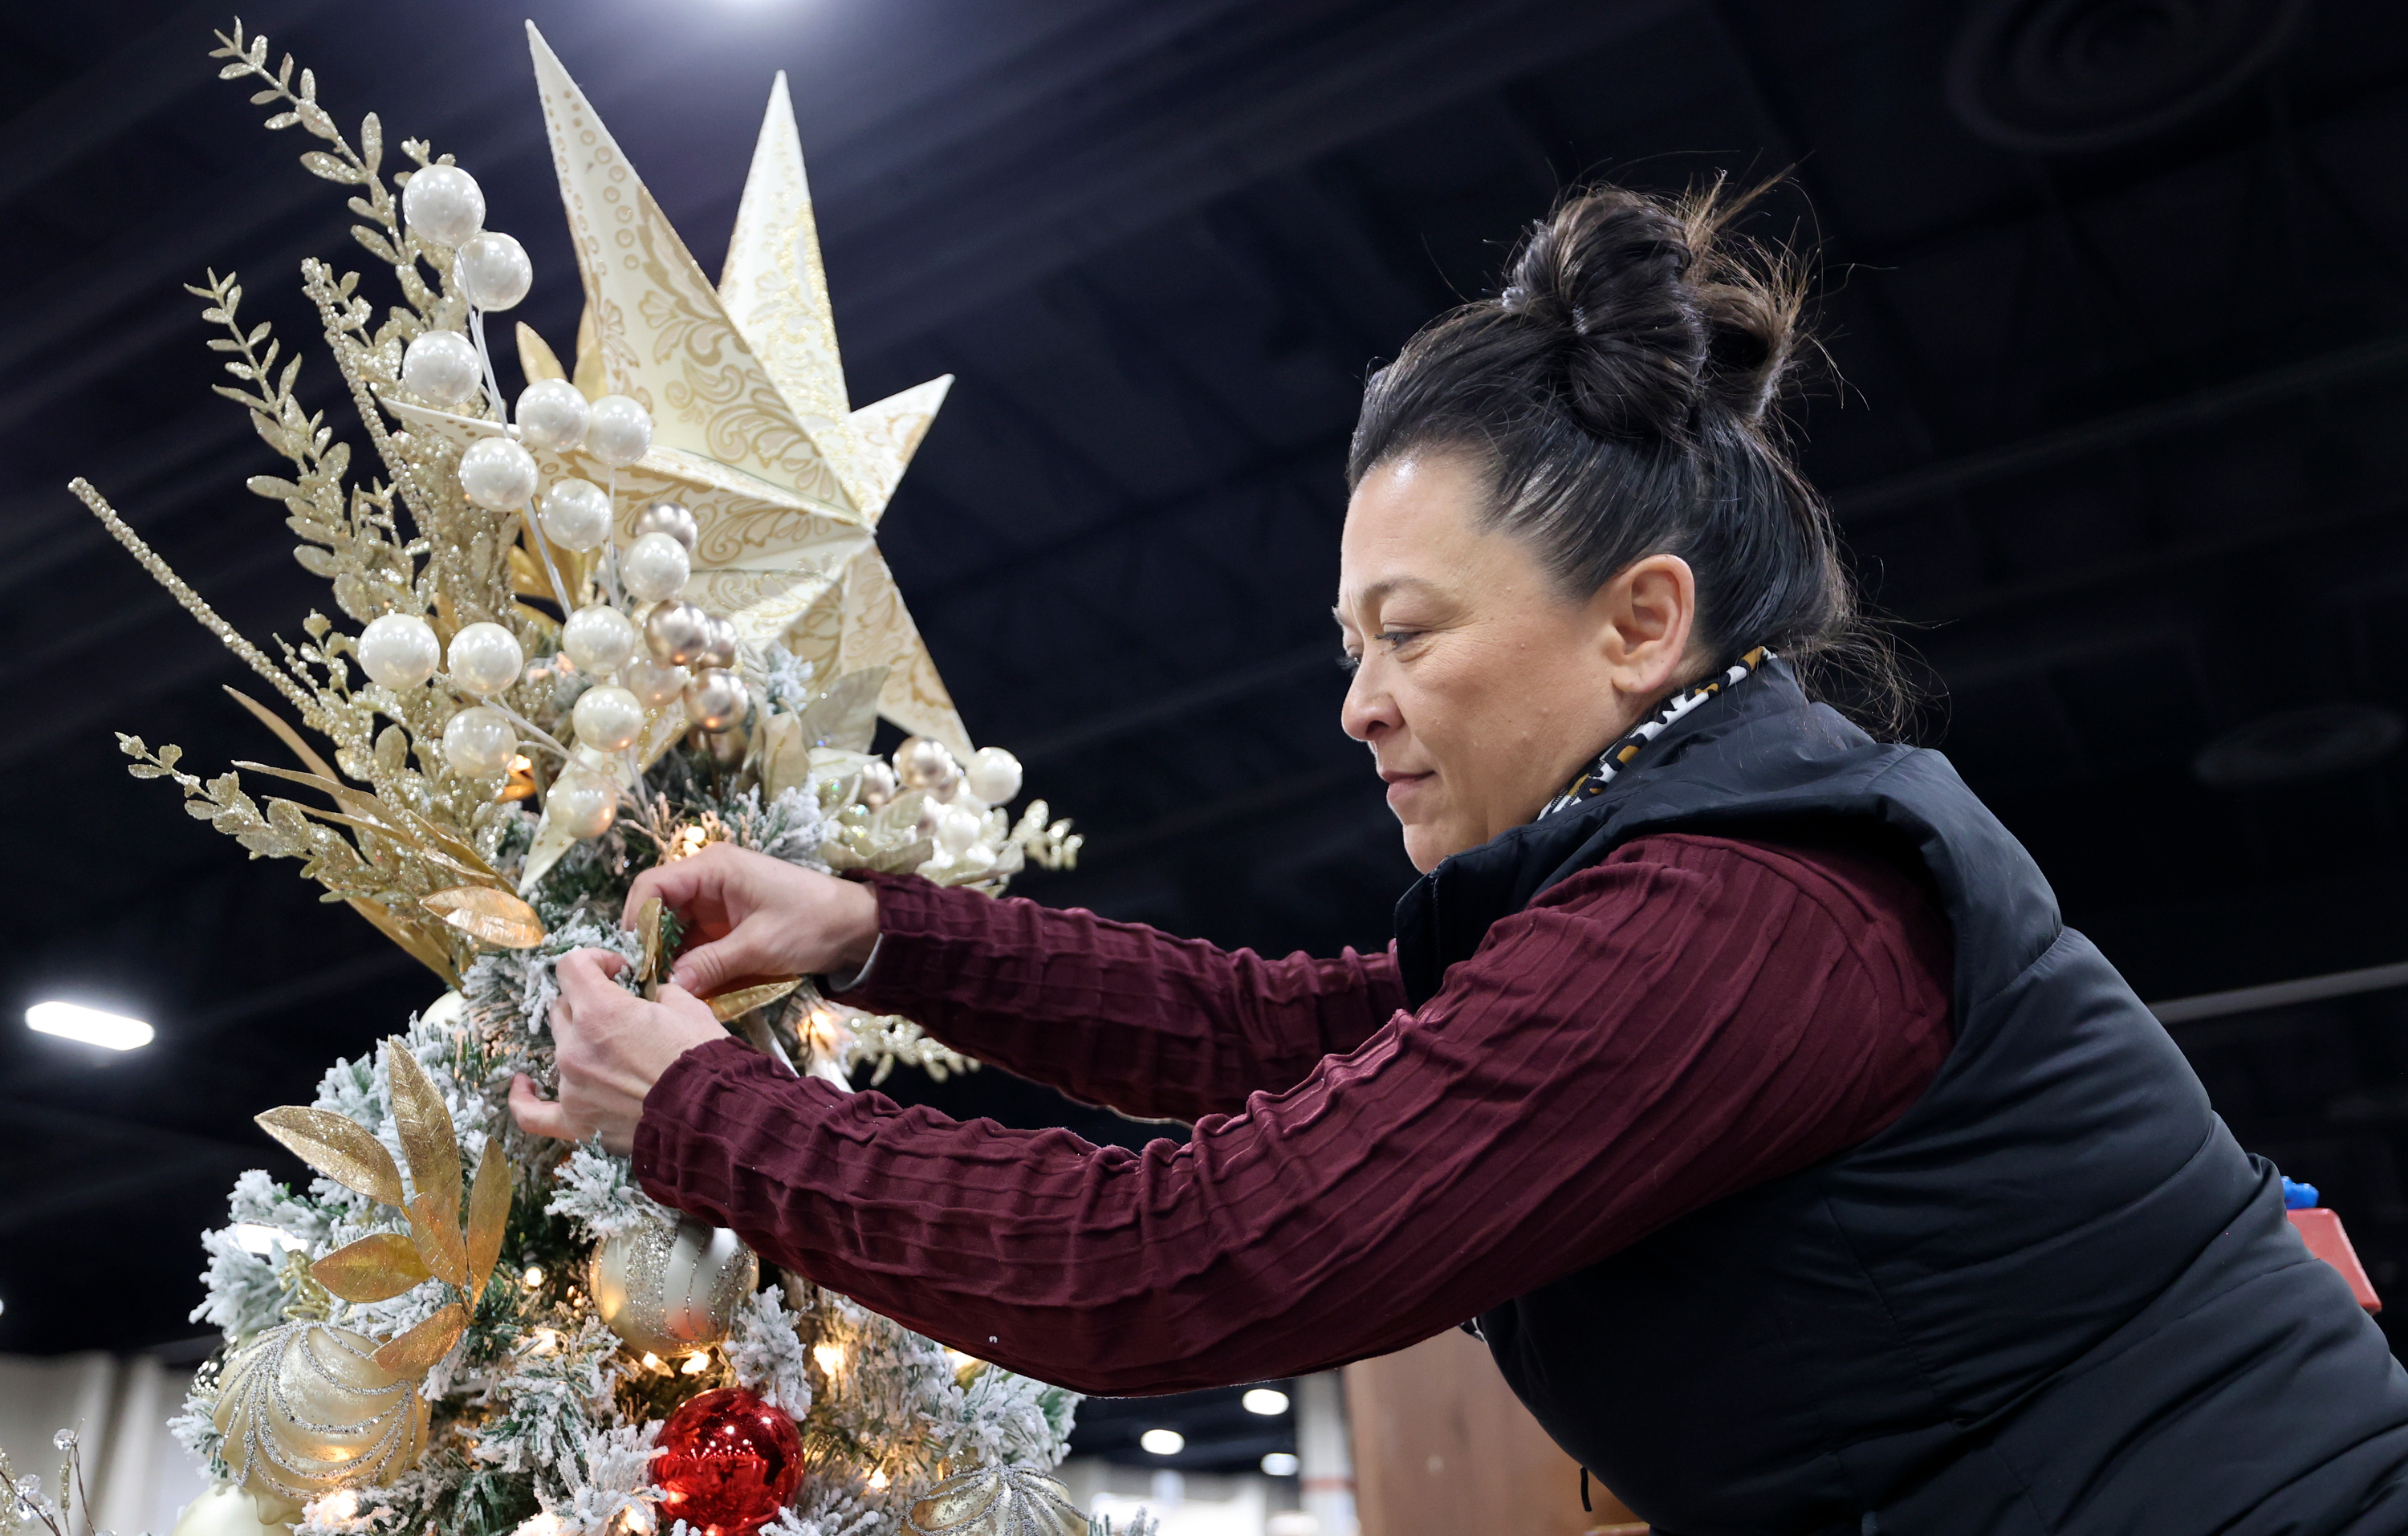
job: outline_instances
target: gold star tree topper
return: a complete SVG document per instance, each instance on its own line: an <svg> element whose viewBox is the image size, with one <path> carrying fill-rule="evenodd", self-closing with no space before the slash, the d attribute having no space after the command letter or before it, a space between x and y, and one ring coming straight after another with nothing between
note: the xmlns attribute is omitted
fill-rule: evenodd
<svg viewBox="0 0 2408 1536"><path fill-rule="evenodd" d="M683 502L699 525L687 598L728 616L750 640L781 640L824 677L884 667L878 712L967 756L969 739L873 538L880 519L953 380L946 375L855 410L849 404L799 139L782 71L776 77L719 285L711 285L579 86L529 22L538 86L586 298L573 372L528 327L519 326L519 354L527 379L568 377L589 398L624 394L646 407L655 423L652 447L640 461L615 473L583 452L531 448L547 481L572 475L616 486L620 543L632 542L642 507L658 498ZM412 423L465 443L503 431L502 424L386 398L385 407Z"/></svg>

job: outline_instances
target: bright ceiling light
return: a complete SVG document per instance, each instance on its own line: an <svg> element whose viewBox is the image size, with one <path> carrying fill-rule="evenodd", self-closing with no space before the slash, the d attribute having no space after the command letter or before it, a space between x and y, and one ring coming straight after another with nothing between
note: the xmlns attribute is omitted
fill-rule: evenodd
<svg viewBox="0 0 2408 1536"><path fill-rule="evenodd" d="M26 1023L35 1030L116 1051L128 1051L149 1044L155 1036L151 1026L143 1021L71 1003L52 1000L38 1003L26 1010Z"/></svg>
<svg viewBox="0 0 2408 1536"><path fill-rule="evenodd" d="M1301 1463L1296 1454L1285 1452L1272 1452L1267 1454L1261 1458L1260 1467L1262 1471L1268 1475L1283 1477L1297 1475Z"/></svg>
<svg viewBox="0 0 2408 1536"><path fill-rule="evenodd" d="M1257 1387L1246 1391L1241 1398L1241 1404L1246 1411L1260 1415L1277 1415L1286 1413L1290 1406L1290 1400L1284 1392L1266 1387Z"/></svg>
<svg viewBox="0 0 2408 1536"><path fill-rule="evenodd" d="M1159 1456L1172 1456L1181 1452L1186 1444L1183 1436L1176 1430L1158 1428L1144 1432L1140 1438L1140 1444L1145 1451Z"/></svg>

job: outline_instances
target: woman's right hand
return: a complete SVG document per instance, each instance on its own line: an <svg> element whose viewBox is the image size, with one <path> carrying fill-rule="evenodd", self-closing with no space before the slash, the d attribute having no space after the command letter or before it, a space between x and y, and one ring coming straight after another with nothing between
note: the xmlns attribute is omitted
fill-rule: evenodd
<svg viewBox="0 0 2408 1536"><path fill-rule="evenodd" d="M643 871L632 883L624 905L628 922L650 897L657 897L681 918L689 947L675 959L670 980L696 997L710 998L738 980L857 969L866 963L879 933L876 894L867 885L816 872L727 843L713 843L686 858Z"/></svg>

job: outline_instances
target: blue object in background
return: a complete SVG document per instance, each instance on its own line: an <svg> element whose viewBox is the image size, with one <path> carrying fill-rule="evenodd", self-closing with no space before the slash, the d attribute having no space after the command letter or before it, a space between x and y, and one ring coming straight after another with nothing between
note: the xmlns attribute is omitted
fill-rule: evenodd
<svg viewBox="0 0 2408 1536"><path fill-rule="evenodd" d="M2284 1177L2282 1183L2286 1208L2294 1210L2315 1208L2320 1204L2319 1191L2315 1185Z"/></svg>

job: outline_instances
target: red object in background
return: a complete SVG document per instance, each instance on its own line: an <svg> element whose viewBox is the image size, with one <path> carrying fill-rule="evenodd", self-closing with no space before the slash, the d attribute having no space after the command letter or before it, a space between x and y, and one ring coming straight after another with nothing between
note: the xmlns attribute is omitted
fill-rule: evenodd
<svg viewBox="0 0 2408 1536"><path fill-rule="evenodd" d="M2321 1207L2287 1210L2286 1214L2300 1234L2311 1253L2333 1266L2346 1280L2357 1300L2370 1313L2379 1313L2383 1306L2333 1211Z"/></svg>
<svg viewBox="0 0 2408 1536"><path fill-rule="evenodd" d="M804 1471L800 1436L792 1417L751 1391L732 1386L702 1393L681 1404L662 1427L651 1470L653 1483L663 1490L662 1526L680 1519L709 1536L751 1536L794 1500Z"/></svg>

